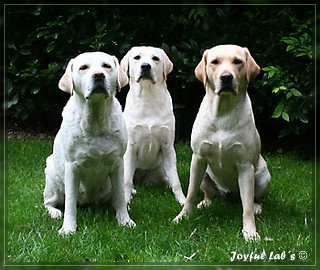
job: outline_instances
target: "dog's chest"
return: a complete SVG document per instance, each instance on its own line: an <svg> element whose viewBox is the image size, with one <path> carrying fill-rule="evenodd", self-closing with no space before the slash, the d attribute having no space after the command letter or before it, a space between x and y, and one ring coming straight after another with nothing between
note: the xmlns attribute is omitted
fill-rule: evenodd
<svg viewBox="0 0 320 270"><path fill-rule="evenodd" d="M237 162L242 159L245 150L243 144L231 137L229 133L228 137L224 132L219 132L209 140L204 140L200 145L199 151L201 156L205 158L210 168L209 172L213 172L215 181L217 181L220 186L228 190L236 190L238 186L237 180L238 176Z"/></svg>
<svg viewBox="0 0 320 270"><path fill-rule="evenodd" d="M238 139L236 135L231 132L218 131L210 135L209 138L200 142L200 146L199 148L201 156L206 157L208 161L213 160L217 165L217 166L221 168L225 166L229 166L231 164L236 160L242 155L243 151L245 151L244 146Z"/></svg>
<svg viewBox="0 0 320 270"><path fill-rule="evenodd" d="M143 90L142 94L140 95L136 93L138 91L135 89L130 89L126 101L124 112L125 119L128 127L131 127L137 124L142 123L149 127L156 125L162 124L169 121L173 121L173 115L172 102L169 94L167 90L163 89L154 89L151 91Z"/></svg>
<svg viewBox="0 0 320 270"><path fill-rule="evenodd" d="M73 143L69 145L68 149L65 149L69 156L69 159L72 160L82 167L88 169L92 168L97 169L102 166L106 166L111 167L112 163L124 152L124 143L121 143L116 133L114 134L105 135L97 136L81 136L74 138Z"/></svg>
<svg viewBox="0 0 320 270"><path fill-rule="evenodd" d="M138 167L144 169L149 169L153 167L159 163L161 158L161 150L162 146L168 142L171 141L168 126L164 125L157 125L149 126L141 124L136 124L131 130L130 140L133 144L135 148L137 156L137 162L139 163Z"/></svg>
<svg viewBox="0 0 320 270"><path fill-rule="evenodd" d="M72 136L59 137L62 143L61 146L67 162L71 165L73 175L80 181L78 201L80 204L84 204L98 201L103 198L106 198L111 188L109 177L116 169L120 164L125 148L119 141L115 140L114 136L91 137L83 136L77 133ZM64 180L67 181L71 178L69 176Z"/></svg>

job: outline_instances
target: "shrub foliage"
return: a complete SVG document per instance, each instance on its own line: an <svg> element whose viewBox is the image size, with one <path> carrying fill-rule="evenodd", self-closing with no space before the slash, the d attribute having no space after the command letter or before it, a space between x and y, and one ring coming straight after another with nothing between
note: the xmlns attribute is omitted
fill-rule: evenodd
<svg viewBox="0 0 320 270"><path fill-rule="evenodd" d="M55 118L59 115L68 96L58 91L57 84L68 60L81 52L101 50L114 55L121 59L131 46L140 45L149 45L163 48L174 64L174 69L168 80L169 89L175 103L190 105L195 94L201 97L204 93L202 85L195 80L194 69L200 60L204 50L219 44L232 43L247 47L262 69L260 76L249 88L250 95L253 101L257 125L266 130L273 126L278 137L295 134L302 135L310 133L314 126L314 67L315 51L313 45L315 18L315 7L311 5L289 6L256 6L178 5L133 6L113 5L46 5L14 6L6 5L5 10L6 68L6 103L9 118L16 120L45 122L45 116L50 115Z"/></svg>

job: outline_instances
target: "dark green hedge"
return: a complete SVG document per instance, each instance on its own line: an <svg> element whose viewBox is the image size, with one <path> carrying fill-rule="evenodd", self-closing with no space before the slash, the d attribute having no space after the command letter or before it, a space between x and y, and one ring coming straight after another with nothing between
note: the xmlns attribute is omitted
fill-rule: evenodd
<svg viewBox="0 0 320 270"><path fill-rule="evenodd" d="M201 58L202 53L205 49L219 44L232 43L248 47L257 62L264 69L258 79L250 86L249 91L253 104L256 120L260 133L267 132L270 140L280 137L289 138L295 135L304 136L312 132L314 125L314 45L315 5L280 6L248 5L201 6L197 5L174 6L170 5L138 6L112 5L41 5L11 6L5 6L6 78L8 117L18 122L46 124L50 118L58 127L60 123L60 114L68 96L57 89L58 81L68 60L81 52L100 50L117 56L120 60L131 46L140 45L149 45L161 47L165 50L174 64L174 69L168 80L168 86L175 103L186 105L183 122L183 137L188 138L195 114L204 92L202 85L195 80L194 69ZM123 104L127 88L118 97Z"/></svg>

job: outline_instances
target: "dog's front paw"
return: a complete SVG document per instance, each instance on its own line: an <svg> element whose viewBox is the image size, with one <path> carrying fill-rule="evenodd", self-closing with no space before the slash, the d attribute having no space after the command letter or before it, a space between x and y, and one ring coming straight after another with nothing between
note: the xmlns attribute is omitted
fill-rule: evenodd
<svg viewBox="0 0 320 270"><path fill-rule="evenodd" d="M187 211L183 210L173 219L172 223L173 222L175 224L177 224L183 219L187 217L188 215Z"/></svg>
<svg viewBox="0 0 320 270"><path fill-rule="evenodd" d="M211 205L212 201L206 199L202 201L197 205L197 209L200 209L198 210L203 209L209 207Z"/></svg>
<svg viewBox="0 0 320 270"><path fill-rule="evenodd" d="M250 242L256 242L261 240L259 235L258 232L254 231L249 232L249 231L242 230L242 234L245 240L245 241Z"/></svg>
<svg viewBox="0 0 320 270"><path fill-rule="evenodd" d="M63 225L61 229L59 231L59 235L65 236L66 235L71 235L75 233L76 231L76 227L71 226L67 226Z"/></svg>
<svg viewBox="0 0 320 270"><path fill-rule="evenodd" d="M128 213L126 212L128 211L123 212L125 213L119 212L116 214L116 218L118 222L119 225L122 226L131 228L135 228L136 227L136 223L130 218Z"/></svg>
<svg viewBox="0 0 320 270"><path fill-rule="evenodd" d="M133 220L129 219L129 220L125 222L124 226L131 228L135 228L136 226L136 224Z"/></svg>
<svg viewBox="0 0 320 270"><path fill-rule="evenodd" d="M128 219L124 219L118 220L118 224L121 226L125 227L134 228L136 227L136 223L131 219L130 218Z"/></svg>

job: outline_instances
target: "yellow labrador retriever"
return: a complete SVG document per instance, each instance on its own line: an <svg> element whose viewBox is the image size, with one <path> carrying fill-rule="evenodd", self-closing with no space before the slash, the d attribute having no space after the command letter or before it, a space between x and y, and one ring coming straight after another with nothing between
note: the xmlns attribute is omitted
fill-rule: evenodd
<svg viewBox="0 0 320 270"><path fill-rule="evenodd" d="M143 46L145 47L134 47L130 49L121 61L121 67L129 74L130 80L130 89L127 96L124 112L125 120L128 132L128 144L126 152L124 156L126 199L128 203L135 192L133 185L133 179L136 171L139 171L140 176L144 177L144 181L148 183L162 179L171 187L176 198L180 204L184 203L185 197L182 191L176 165L176 156L174 148L175 124L175 120L173 112L172 100L166 86L166 77L171 72L173 65L163 50L159 48Z"/></svg>
<svg viewBox="0 0 320 270"><path fill-rule="evenodd" d="M210 206L213 195L223 193L240 194L243 210L243 236L246 241L255 241L261 239L256 229L254 214L260 213L262 209L260 204L268 189L271 179L266 163L260 154L260 138L256 129L250 99L247 93L247 84L259 74L260 69L250 54L248 49L234 45L220 45L205 51L201 61L195 69L195 76L203 83L206 90L206 94L202 102L193 127L191 138L191 145L193 152L191 164L189 186L186 201L182 210L172 222L177 223L192 212L197 193L200 187L204 193L204 200L198 204L198 208Z"/></svg>
<svg viewBox="0 0 320 270"><path fill-rule="evenodd" d="M64 91L69 92L71 96L63 111L63 121L54 141L53 152L47 159L47 165L45 170L46 182L44 193L44 205L52 218L62 218L62 212L58 207L64 205L64 219L62 227L58 232L63 235L70 234L76 232L76 210L77 204L85 204L98 203L111 200L116 211L116 217L119 224L124 226L135 227L135 223L129 217L125 195L123 177L124 173L123 162L123 156L125 152L127 143L127 134L120 104L115 97L115 91L128 83L128 78L119 65L117 58L101 52L93 52L91 53L84 53L69 61L67 68L59 83L59 88Z"/></svg>

